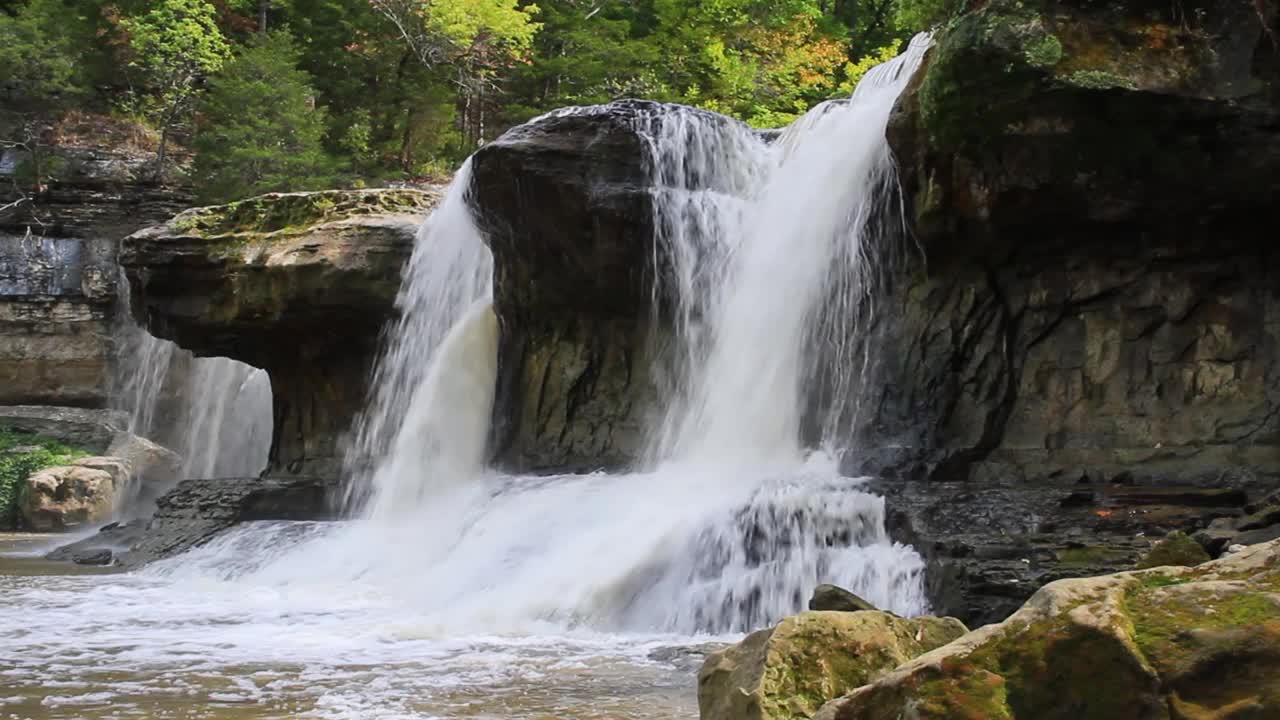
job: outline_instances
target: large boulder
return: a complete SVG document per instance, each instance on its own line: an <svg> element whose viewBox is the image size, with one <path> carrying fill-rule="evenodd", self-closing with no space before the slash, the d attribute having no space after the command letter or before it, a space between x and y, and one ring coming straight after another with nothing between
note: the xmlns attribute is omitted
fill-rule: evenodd
<svg viewBox="0 0 1280 720"><path fill-rule="evenodd" d="M701 720L799 720L812 717L827 701L837 698L916 656L955 640L968 630L954 618L925 618L905 619L886 613L871 610L856 612L806 612L785 619L776 626L753 633L739 643L709 655L700 671L698 689Z"/></svg>
<svg viewBox="0 0 1280 720"><path fill-rule="evenodd" d="M1125 473L1133 481L1274 483L1280 472L1280 352L1274 319L1280 315L1280 253L1255 223L1280 190L1280 65L1269 26L1275 25L1275 4L1236 0L1168 4L1136 0L1114 3L998 0L974 6L941 30L924 68L901 99L889 131L923 257L906 268L893 302L884 306L876 339L882 381L870 402L881 411L862 442L911 449L917 454L905 475L942 480L976 479L988 471L1028 479L1107 480Z"/></svg>
<svg viewBox="0 0 1280 720"><path fill-rule="evenodd" d="M24 529L40 532L71 530L108 520L113 509L116 487L116 471L120 470L118 463L102 458L94 458L86 465L57 466L38 471L23 482L18 494L18 510Z"/></svg>
<svg viewBox="0 0 1280 720"><path fill-rule="evenodd" d="M440 197L437 191L401 190L368 190L264 195L229 205L188 210L163 225L137 232L123 241L120 260L131 283L133 313L150 332L203 356L226 356L266 370L271 379L274 410L270 473L334 478L340 467L338 440L365 401L367 381L384 323L393 316L403 265L411 254L419 223Z"/></svg>
<svg viewBox="0 0 1280 720"><path fill-rule="evenodd" d="M628 465L641 451L641 432L654 403L653 352L668 337L670 318L655 309L655 259L662 256L655 227L655 197L670 185L703 190L718 179L708 168L688 169L688 177L655 178L651 146L666 122L695 124L706 134L702 141L713 145L713 134L736 121L714 114L650 102L629 100L553 113L509 131L473 155L470 203L495 262L495 310L500 320L499 374L491 444L498 463L515 470L587 470Z"/></svg>
<svg viewBox="0 0 1280 720"><path fill-rule="evenodd" d="M979 629L946 646L922 656L827 706L816 716L820 720L953 720L957 718L1027 720L1166 720L1198 718L1280 718L1280 542L1273 541L1194 568L1165 568L1085 579L1065 580L1043 587L1022 609L1000 624Z"/></svg>
<svg viewBox="0 0 1280 720"><path fill-rule="evenodd" d="M975 624L1000 620L1045 581L1130 567L1147 548L1135 536L1202 529L1280 484L1280 266L1280 252L1259 223L1280 193L1280 61L1270 29L1277 26L1276 4L1241 0L1174 3L995 0L972 4L938 32L927 61L900 100L888 130L912 224L912 246L866 336L877 359L861 406L876 408L874 418L849 432L856 446L881 450L847 454L850 472L929 482L894 490L889 503L931 559L935 607ZM1219 533L1209 540L1223 548L1232 540Z"/></svg>

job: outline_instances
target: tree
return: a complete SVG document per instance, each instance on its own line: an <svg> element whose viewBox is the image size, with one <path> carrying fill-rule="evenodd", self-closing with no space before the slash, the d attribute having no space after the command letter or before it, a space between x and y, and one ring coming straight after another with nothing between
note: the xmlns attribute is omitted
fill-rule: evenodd
<svg viewBox="0 0 1280 720"><path fill-rule="evenodd" d="M300 53L286 32L275 32L257 37L210 79L208 91L199 107L201 122L195 144L196 156L193 175L202 196L209 201L227 201L254 194L321 187L330 180L326 172L329 162L322 149L326 114L315 106L315 95L310 76L298 68Z"/></svg>
<svg viewBox="0 0 1280 720"><path fill-rule="evenodd" d="M33 0L13 16L0 12L0 148L7 146L24 150L28 157L27 175L32 178L31 187L38 192L46 182L42 150L45 130L60 113L78 101L85 92L77 63L77 43L84 39L84 20L57 0ZM26 199L26 192L18 187L20 198L4 207L12 210Z"/></svg>
<svg viewBox="0 0 1280 720"><path fill-rule="evenodd" d="M411 54L422 66L432 69L445 69L460 95L462 130L468 139L478 143L485 140L486 94L496 90L495 77L499 71L509 68L527 51L540 27L534 19L539 7L531 4L521 6L517 0L369 0L371 5L394 26Z"/></svg>
<svg viewBox="0 0 1280 720"><path fill-rule="evenodd" d="M220 69L230 53L230 47L217 25L215 8L205 0L156 0L150 11L138 17L126 19L122 24L129 36L133 56L129 66L140 74L147 86L142 109L156 124L160 134L157 156L157 173L163 174L168 140L175 129L190 113L201 85L208 76Z"/></svg>

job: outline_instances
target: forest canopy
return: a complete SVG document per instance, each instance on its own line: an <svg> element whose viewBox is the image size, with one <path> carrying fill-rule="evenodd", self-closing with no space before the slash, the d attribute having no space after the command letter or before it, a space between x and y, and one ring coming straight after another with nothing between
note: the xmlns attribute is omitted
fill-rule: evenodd
<svg viewBox="0 0 1280 720"><path fill-rule="evenodd" d="M167 164L181 164L204 199L220 202L256 192L446 176L471 151L507 128L556 107L634 97L685 103L724 113L761 127L784 125L821 100L849 93L860 75L877 62L893 56L912 33L946 19L948 0L168 0L0 0L0 141L36 152L69 113L86 113L134 126L156 156L157 176L164 177Z"/></svg>

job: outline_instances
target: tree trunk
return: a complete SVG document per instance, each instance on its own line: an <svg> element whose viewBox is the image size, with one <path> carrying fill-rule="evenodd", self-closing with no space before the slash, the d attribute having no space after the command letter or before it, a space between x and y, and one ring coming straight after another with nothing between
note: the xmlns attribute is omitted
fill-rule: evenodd
<svg viewBox="0 0 1280 720"><path fill-rule="evenodd" d="M258 32L264 34L268 31L268 12L271 0L259 0L258 7Z"/></svg>

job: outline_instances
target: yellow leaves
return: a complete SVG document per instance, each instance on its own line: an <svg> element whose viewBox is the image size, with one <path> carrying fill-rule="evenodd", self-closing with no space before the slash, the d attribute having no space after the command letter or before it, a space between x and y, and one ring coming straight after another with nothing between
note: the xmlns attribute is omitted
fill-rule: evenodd
<svg viewBox="0 0 1280 720"><path fill-rule="evenodd" d="M539 10L535 4L520 8L516 0L432 0L421 5L429 27L460 47L469 47L486 40L504 45L513 52L528 49L541 25L533 20Z"/></svg>

